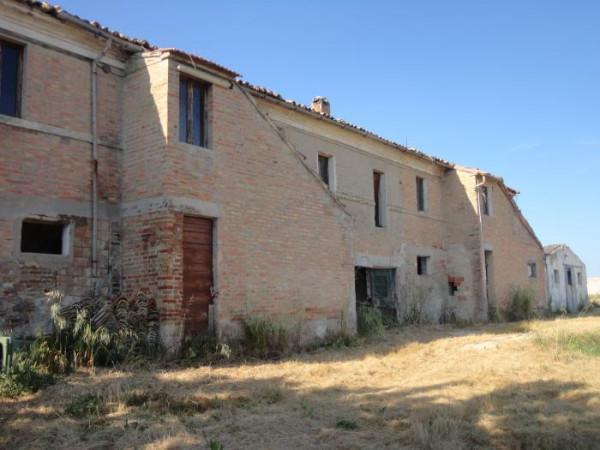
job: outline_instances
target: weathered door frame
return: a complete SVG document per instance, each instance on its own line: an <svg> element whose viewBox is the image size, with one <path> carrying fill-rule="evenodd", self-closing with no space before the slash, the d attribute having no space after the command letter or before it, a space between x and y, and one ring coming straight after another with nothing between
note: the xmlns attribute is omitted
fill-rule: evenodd
<svg viewBox="0 0 600 450"><path fill-rule="evenodd" d="M209 335L214 335L218 332L216 319L217 315L217 301L219 292L218 289L218 248L218 233L218 221L216 217L207 216L195 214L186 214L188 213L182 215L182 228L186 218L199 219L207 220L211 222L211 283L209 295L208 312L208 327L206 331ZM184 281L183 274L184 269L183 266L183 252L182 255L182 296L183 294L183 285ZM183 235L183 228L182 231L182 253L184 244Z"/></svg>

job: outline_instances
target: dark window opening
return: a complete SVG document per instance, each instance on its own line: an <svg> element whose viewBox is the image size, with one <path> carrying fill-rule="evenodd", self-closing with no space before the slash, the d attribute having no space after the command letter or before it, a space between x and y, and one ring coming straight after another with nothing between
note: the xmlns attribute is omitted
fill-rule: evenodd
<svg viewBox="0 0 600 450"><path fill-rule="evenodd" d="M367 269L363 267L355 267L355 287L356 299L357 303L362 304L368 303L368 297L369 299L367 284Z"/></svg>
<svg viewBox="0 0 600 450"><path fill-rule="evenodd" d="M384 316L394 321L397 319L396 310L395 279L395 269L376 269L361 267L355 267L355 289L357 306L364 307L371 307L376 308L383 313Z"/></svg>
<svg viewBox="0 0 600 450"><path fill-rule="evenodd" d="M537 276L537 267L536 263L529 263L528 266L528 274L530 278L536 278Z"/></svg>
<svg viewBox="0 0 600 450"><path fill-rule="evenodd" d="M481 186L481 201L482 213L489 216L490 214L489 191L487 186Z"/></svg>
<svg viewBox="0 0 600 450"><path fill-rule="evenodd" d="M448 282L449 291L449 295L452 296L454 296L458 289L458 285L456 283L452 282Z"/></svg>
<svg viewBox="0 0 600 450"><path fill-rule="evenodd" d="M388 298L390 295L390 283L389 270L383 269L379 270L372 270L372 285L373 295L378 298Z"/></svg>
<svg viewBox="0 0 600 450"><path fill-rule="evenodd" d="M420 275L427 275L428 273L429 267L428 269L429 257L427 256L418 256L417 259L417 274Z"/></svg>
<svg viewBox="0 0 600 450"><path fill-rule="evenodd" d="M28 253L35 253L59 255L63 254L63 239L65 224L58 222L26 221L22 222L21 241L21 252Z"/></svg>
<svg viewBox="0 0 600 450"><path fill-rule="evenodd" d="M570 268L566 270L567 280L567 284L570 286L574 285L573 284L572 276L572 272Z"/></svg>
<svg viewBox="0 0 600 450"><path fill-rule="evenodd" d="M555 269L554 270L554 281L557 285L558 284L560 280L559 279L560 275L559 274L559 270Z"/></svg>
<svg viewBox="0 0 600 450"><path fill-rule="evenodd" d="M179 137L181 142L199 146L207 147L208 144L207 139L206 121L207 111L206 105L207 89L207 85L190 79L180 78L179 105Z"/></svg>
<svg viewBox="0 0 600 450"><path fill-rule="evenodd" d="M584 284L582 282L582 276L581 272L579 272L577 273L577 277L578 285L582 286L580 285Z"/></svg>
<svg viewBox="0 0 600 450"><path fill-rule="evenodd" d="M417 199L417 205L418 211L422 211L421 212L425 211L425 180L421 177L416 177Z"/></svg>
<svg viewBox="0 0 600 450"><path fill-rule="evenodd" d="M330 186L330 178L329 169L330 161L330 157L329 157L322 155L318 155L319 174L321 179L326 185Z"/></svg>
<svg viewBox="0 0 600 450"><path fill-rule="evenodd" d="M0 41L0 114L15 116L19 116L20 98L22 47L5 41Z"/></svg>
<svg viewBox="0 0 600 450"><path fill-rule="evenodd" d="M381 191L382 173L378 172L373 172L374 201L375 202L374 209L374 219L376 227L383 227L382 212L381 195Z"/></svg>

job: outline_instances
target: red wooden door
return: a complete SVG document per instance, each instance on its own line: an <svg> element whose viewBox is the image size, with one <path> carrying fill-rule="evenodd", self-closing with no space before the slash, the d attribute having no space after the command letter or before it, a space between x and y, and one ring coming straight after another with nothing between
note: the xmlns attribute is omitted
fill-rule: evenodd
<svg viewBox="0 0 600 450"><path fill-rule="evenodd" d="M184 216L183 223L183 308L185 317L184 332L186 336L201 334L207 331L209 323L208 313L211 296L210 290L213 282L212 263L212 220L203 218Z"/></svg>

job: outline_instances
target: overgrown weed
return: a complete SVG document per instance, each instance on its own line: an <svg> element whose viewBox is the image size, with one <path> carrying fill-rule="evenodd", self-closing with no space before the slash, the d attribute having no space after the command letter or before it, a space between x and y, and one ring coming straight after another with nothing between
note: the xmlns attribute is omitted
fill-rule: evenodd
<svg viewBox="0 0 600 450"><path fill-rule="evenodd" d="M509 307L505 312L506 319L510 321L515 321L530 320L533 316L533 306L535 299L533 291L531 289L522 287L517 287L513 289L511 296L511 302Z"/></svg>
<svg viewBox="0 0 600 450"><path fill-rule="evenodd" d="M361 305L357 305L357 325L358 333L364 336L371 335L380 335L385 330L384 320L382 312L377 308L373 306Z"/></svg>

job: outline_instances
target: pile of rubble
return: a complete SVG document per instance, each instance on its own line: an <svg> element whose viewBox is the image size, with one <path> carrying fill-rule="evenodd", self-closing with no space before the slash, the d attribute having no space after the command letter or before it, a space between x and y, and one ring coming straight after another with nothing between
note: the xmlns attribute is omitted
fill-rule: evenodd
<svg viewBox="0 0 600 450"><path fill-rule="evenodd" d="M152 346L158 346L160 337L159 326L159 312L155 299L147 296L142 291L130 298L125 296L86 298L60 309L59 315L69 323L74 323L79 312L85 311L93 328L104 327L111 331L131 331L141 340Z"/></svg>

